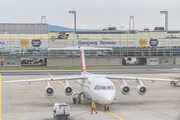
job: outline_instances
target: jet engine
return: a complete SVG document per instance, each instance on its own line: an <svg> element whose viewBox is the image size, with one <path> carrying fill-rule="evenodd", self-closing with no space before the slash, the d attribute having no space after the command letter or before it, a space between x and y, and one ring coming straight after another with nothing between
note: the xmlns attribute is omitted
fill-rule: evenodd
<svg viewBox="0 0 180 120"><path fill-rule="evenodd" d="M54 90L53 87L49 86L48 86L46 87L45 88L45 92L47 96L52 96L54 94Z"/></svg>
<svg viewBox="0 0 180 120"><path fill-rule="evenodd" d="M146 86L142 85L138 85L137 88L137 90L138 94L143 95L145 95L147 90Z"/></svg>
<svg viewBox="0 0 180 120"><path fill-rule="evenodd" d="M122 83L121 87L120 85L120 89L122 93L122 94L127 95L130 93L130 88L124 80L125 79L121 79L120 81L119 79L120 83Z"/></svg>
<svg viewBox="0 0 180 120"><path fill-rule="evenodd" d="M122 94L127 95L130 93L130 87L127 85L122 85L121 84L120 89L122 93Z"/></svg>
<svg viewBox="0 0 180 120"><path fill-rule="evenodd" d="M72 95L73 91L73 88L70 86L65 86L64 89L64 93L68 96Z"/></svg>

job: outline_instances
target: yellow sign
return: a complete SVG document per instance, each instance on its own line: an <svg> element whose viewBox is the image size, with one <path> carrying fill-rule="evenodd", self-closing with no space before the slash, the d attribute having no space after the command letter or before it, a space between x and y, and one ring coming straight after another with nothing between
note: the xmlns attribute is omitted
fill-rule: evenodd
<svg viewBox="0 0 180 120"><path fill-rule="evenodd" d="M56 38L53 34L50 39L52 40L50 41L55 41L56 39Z"/></svg>
<svg viewBox="0 0 180 120"><path fill-rule="evenodd" d="M20 42L21 47L28 47L29 45L29 40L27 39L21 39Z"/></svg>
<svg viewBox="0 0 180 120"><path fill-rule="evenodd" d="M0 60L5 60L5 58L0 58Z"/></svg>
<svg viewBox="0 0 180 120"><path fill-rule="evenodd" d="M62 34L61 37L63 39L67 39L68 37L68 35L64 34Z"/></svg>
<svg viewBox="0 0 180 120"><path fill-rule="evenodd" d="M147 39L140 39L139 42L139 46L144 47L146 47L148 43Z"/></svg>
<svg viewBox="0 0 180 120"><path fill-rule="evenodd" d="M15 45L15 41L7 41L7 45Z"/></svg>
<svg viewBox="0 0 180 120"><path fill-rule="evenodd" d="M125 45L125 44L128 45L134 45L134 42L132 41L127 42L129 41L118 41L118 44Z"/></svg>

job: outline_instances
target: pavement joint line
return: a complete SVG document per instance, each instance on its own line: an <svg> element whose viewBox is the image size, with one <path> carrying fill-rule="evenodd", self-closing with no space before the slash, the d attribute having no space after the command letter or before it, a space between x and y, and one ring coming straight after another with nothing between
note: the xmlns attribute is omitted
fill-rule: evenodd
<svg viewBox="0 0 180 120"><path fill-rule="evenodd" d="M108 111L107 112L112 115L121 120L125 120L124 119ZM64 86L66 85L64 84L60 81L58 79L58 82L62 84ZM53 76L49 74L49 77L50 75L53 79ZM73 91L74 93L76 92L74 91ZM103 108L101 107L100 107L101 109Z"/></svg>

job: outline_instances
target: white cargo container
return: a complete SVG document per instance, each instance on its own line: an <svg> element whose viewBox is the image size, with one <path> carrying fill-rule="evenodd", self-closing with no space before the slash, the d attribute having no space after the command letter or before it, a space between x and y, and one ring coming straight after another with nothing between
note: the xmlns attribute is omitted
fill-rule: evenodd
<svg viewBox="0 0 180 120"><path fill-rule="evenodd" d="M53 110L53 114L54 118L58 119L59 120L65 118L63 119L68 119L70 115L70 109L68 104L64 103L55 103L54 106Z"/></svg>

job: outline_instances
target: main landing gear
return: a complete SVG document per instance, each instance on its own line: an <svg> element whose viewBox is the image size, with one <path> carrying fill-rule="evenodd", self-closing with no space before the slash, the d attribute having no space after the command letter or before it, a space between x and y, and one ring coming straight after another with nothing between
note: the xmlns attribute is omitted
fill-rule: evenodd
<svg viewBox="0 0 180 120"><path fill-rule="evenodd" d="M110 111L109 108L109 106L107 105L104 106L104 111Z"/></svg>
<svg viewBox="0 0 180 120"><path fill-rule="evenodd" d="M81 97L84 98L85 98L85 96L81 91L80 93L76 93L72 95L73 98L72 99L74 104L79 103L77 104L81 104Z"/></svg>

